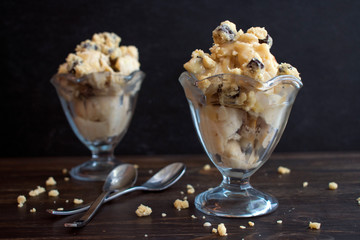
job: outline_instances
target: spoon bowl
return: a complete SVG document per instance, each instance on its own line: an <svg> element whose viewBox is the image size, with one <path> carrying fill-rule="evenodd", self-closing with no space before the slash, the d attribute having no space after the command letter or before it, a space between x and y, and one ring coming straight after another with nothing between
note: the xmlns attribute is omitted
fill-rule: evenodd
<svg viewBox="0 0 360 240"><path fill-rule="evenodd" d="M107 177L103 186L103 191L119 191L123 189L126 189L134 185L137 179L137 171L135 167L133 165L129 164L121 164L112 170Z"/></svg>
<svg viewBox="0 0 360 240"><path fill-rule="evenodd" d="M155 191L160 191L165 189L169 187L175 183L182 175L181 172L185 171L184 170L184 164L180 163L173 163L163 168L159 171L143 184L142 185L143 189L140 190Z"/></svg>
<svg viewBox="0 0 360 240"><path fill-rule="evenodd" d="M129 164L122 164L113 169L108 175L103 186L103 191L97 198L90 206L88 210L80 219L75 221L71 223L65 223L64 226L67 227L84 227L92 218L100 207L104 202L104 201L112 192L122 190L120 189L126 188L133 185L137 178L137 169L133 165Z"/></svg>

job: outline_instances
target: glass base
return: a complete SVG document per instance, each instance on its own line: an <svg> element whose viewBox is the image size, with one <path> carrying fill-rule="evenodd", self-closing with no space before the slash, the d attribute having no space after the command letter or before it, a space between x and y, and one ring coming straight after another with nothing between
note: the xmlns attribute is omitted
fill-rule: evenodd
<svg viewBox="0 0 360 240"><path fill-rule="evenodd" d="M91 160L86 162L71 169L70 172L71 177L72 177L78 180L85 181L104 181L111 170L117 166L121 164L121 162L117 160L105 161L101 161Z"/></svg>
<svg viewBox="0 0 360 240"><path fill-rule="evenodd" d="M271 213L272 212L277 209L278 205L277 199L267 194L261 192L251 187L242 190L238 189L236 191L227 189L221 186L212 189L204 192L196 196L195 201L195 205L197 209L206 214L224 217L242 218L259 216Z"/></svg>

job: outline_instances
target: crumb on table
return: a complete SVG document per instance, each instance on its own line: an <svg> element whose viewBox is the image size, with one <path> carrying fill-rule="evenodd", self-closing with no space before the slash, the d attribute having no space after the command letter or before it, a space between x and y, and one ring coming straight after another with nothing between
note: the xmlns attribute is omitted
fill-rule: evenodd
<svg viewBox="0 0 360 240"><path fill-rule="evenodd" d="M205 164L207 165L204 165L203 170L207 171L211 170L211 166L209 164Z"/></svg>
<svg viewBox="0 0 360 240"><path fill-rule="evenodd" d="M331 182L328 184L328 188L331 190L336 190L338 188L338 184L335 182Z"/></svg>
<svg viewBox="0 0 360 240"><path fill-rule="evenodd" d="M83 202L83 200L81 199L74 198L74 201L73 199L74 204L82 204Z"/></svg>
<svg viewBox="0 0 360 240"><path fill-rule="evenodd" d="M18 206L19 208L23 207L23 205L26 201L26 197L23 195L19 195L17 198Z"/></svg>
<svg viewBox="0 0 360 240"><path fill-rule="evenodd" d="M290 169L282 166L279 166L277 170L279 172L277 173L284 174L288 174L292 171Z"/></svg>
<svg viewBox="0 0 360 240"><path fill-rule="evenodd" d="M37 196L42 193L45 192L45 188L41 187L42 186L37 186L37 188L33 190L32 189L29 193L29 196Z"/></svg>
<svg viewBox="0 0 360 240"><path fill-rule="evenodd" d="M46 186L51 186L56 185L56 182L54 178L53 177L49 177L46 181Z"/></svg>
<svg viewBox="0 0 360 240"><path fill-rule="evenodd" d="M318 229L316 230L320 229L321 225L321 223L315 222L310 222L309 224L309 228L312 229Z"/></svg>
<svg viewBox="0 0 360 240"><path fill-rule="evenodd" d="M139 218L140 217L148 216L152 213L152 209L149 207L142 204L140 204L135 212Z"/></svg>
<svg viewBox="0 0 360 240"><path fill-rule="evenodd" d="M55 190L51 190L48 192L48 196L53 197L57 197L59 195L59 191L54 189Z"/></svg>
<svg viewBox="0 0 360 240"><path fill-rule="evenodd" d="M35 210L37 209L34 208L30 209L30 211L31 213L35 213L37 211Z"/></svg>
<svg viewBox="0 0 360 240"><path fill-rule="evenodd" d="M225 223L220 223L218 226L218 227L217 231L218 229L218 234L221 236L227 236L228 234L227 235L227 230L224 224Z"/></svg>
<svg viewBox="0 0 360 240"><path fill-rule="evenodd" d="M211 227L213 225L209 222L206 222L202 225L205 227Z"/></svg>
<svg viewBox="0 0 360 240"><path fill-rule="evenodd" d="M184 200L176 199L174 203L173 204L176 209L180 211L182 209L190 208L189 207L189 202L186 200Z"/></svg>
<svg viewBox="0 0 360 240"><path fill-rule="evenodd" d="M193 186L189 184L187 184L187 192L188 194L192 194L195 193L195 190Z"/></svg>

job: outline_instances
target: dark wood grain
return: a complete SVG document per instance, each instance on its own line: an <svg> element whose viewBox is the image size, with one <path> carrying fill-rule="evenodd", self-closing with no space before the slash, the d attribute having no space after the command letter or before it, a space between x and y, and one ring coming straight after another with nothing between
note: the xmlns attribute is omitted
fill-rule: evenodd
<svg viewBox="0 0 360 240"><path fill-rule="evenodd" d="M82 198L86 202L93 201L101 191L102 182L89 183L72 180L65 182L62 168L69 168L86 160L86 158L60 157L56 158L0 158L0 238L5 239L219 239L360 239L360 207L356 200L360 195L360 153L328 153L306 154L274 154L271 158L251 179L252 186L276 196L280 204L279 208L273 213L265 216L247 219L231 219L208 216L203 220L203 214L196 210L193 203L196 194L219 184L222 177L215 168L206 172L201 168L209 161L206 156L157 156L151 157L133 156L121 157L124 162L135 163L140 166L138 183L142 183L151 176L149 169L154 172L169 163L177 161L186 162L187 171L183 178L168 190L156 193L134 192L106 204L86 227L81 229L68 229L63 227L63 223L77 219L81 215L69 216L53 216L45 212L46 208L73 207L72 198ZM47 187L45 189L57 188L61 196L54 198L48 197L46 193L35 197L29 197L27 192L39 185L45 187L45 180L52 175L58 182L56 187ZM186 192L186 184L192 184L196 190L195 195L187 195L191 207L186 210L178 211L172 206L175 199L184 197L180 191ZM202 227L206 220L215 226L224 222L228 230L228 236L222 238L211 233L211 228ZM150 206L154 212L148 217L138 218L134 212L140 203ZM277 170L278 165L288 166L292 171L290 175L278 175ZM21 194L26 195L28 200L22 209L17 207L16 198ZM322 222L321 230L309 230L308 225L309 221ZM339 189L332 191L327 189L330 180L339 183ZM239 229L240 224L246 226L250 219L256 226ZM305 189L301 184L308 180L309 186ZM36 213L28 212L33 206L37 209ZM280 219L284 222L280 225L275 222ZM167 214L166 218L161 217L162 212ZM193 214L199 218L192 220ZM67 198L71 203L66 203Z"/></svg>

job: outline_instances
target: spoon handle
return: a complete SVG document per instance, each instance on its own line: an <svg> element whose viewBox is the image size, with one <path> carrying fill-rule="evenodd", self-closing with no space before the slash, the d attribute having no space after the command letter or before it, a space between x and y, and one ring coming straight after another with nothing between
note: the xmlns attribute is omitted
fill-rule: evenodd
<svg viewBox="0 0 360 240"><path fill-rule="evenodd" d="M61 210L47 209L47 212L54 215L71 215L83 212L89 209L92 204L93 203L90 203L78 208L66 210ZM146 190L141 186L134 186L136 187L129 188L125 190L121 191L115 192L106 197L104 201L105 203L114 199L120 196L133 191L138 190Z"/></svg>
<svg viewBox="0 0 360 240"><path fill-rule="evenodd" d="M91 205L89 209L79 220L75 221L72 223L65 223L64 226L67 227L83 227L89 222L100 207L104 201L107 196L108 196L110 192L108 191L104 192L103 191Z"/></svg>

